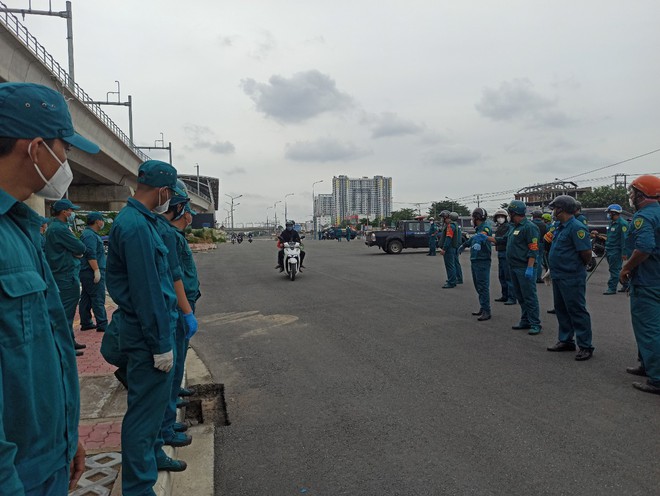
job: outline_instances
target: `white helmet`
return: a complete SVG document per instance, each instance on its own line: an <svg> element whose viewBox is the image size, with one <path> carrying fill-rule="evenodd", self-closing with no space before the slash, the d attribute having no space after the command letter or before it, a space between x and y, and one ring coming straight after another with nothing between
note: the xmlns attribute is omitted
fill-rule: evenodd
<svg viewBox="0 0 660 496"><path fill-rule="evenodd" d="M494 219L499 216L504 216L507 220L508 218L508 214L506 210L502 209L498 209L493 215L493 217Z"/></svg>

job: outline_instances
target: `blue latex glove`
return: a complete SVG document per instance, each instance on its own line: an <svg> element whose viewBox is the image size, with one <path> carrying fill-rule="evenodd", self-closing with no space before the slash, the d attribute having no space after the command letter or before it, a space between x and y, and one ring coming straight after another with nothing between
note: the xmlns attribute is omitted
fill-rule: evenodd
<svg viewBox="0 0 660 496"><path fill-rule="evenodd" d="M474 235L473 238L475 241L475 243L481 243L487 240L487 236L485 234L481 233Z"/></svg>
<svg viewBox="0 0 660 496"><path fill-rule="evenodd" d="M193 338L191 337L197 332L198 328L198 323L196 318L192 312L191 313L182 315L184 319L187 329L186 336L187 339Z"/></svg>
<svg viewBox="0 0 660 496"><path fill-rule="evenodd" d="M472 245L471 249L475 251L480 251L482 249L481 244L477 243L476 243Z"/></svg>
<svg viewBox="0 0 660 496"><path fill-rule="evenodd" d="M526 279L527 279L531 280L535 278L535 267L527 267L524 275Z"/></svg>

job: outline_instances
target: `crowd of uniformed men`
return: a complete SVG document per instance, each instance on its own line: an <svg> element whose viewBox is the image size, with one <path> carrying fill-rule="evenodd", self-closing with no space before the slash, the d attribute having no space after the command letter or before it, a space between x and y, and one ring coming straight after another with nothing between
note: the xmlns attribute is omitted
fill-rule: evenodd
<svg viewBox="0 0 660 496"><path fill-rule="evenodd" d="M193 393L181 387L187 343L199 327L193 311L200 294L196 267L184 233L195 214L183 183L177 179L177 170L165 162L150 160L139 165L137 190L117 216L110 231L107 260L100 234L106 220L98 211L86 215L86 227L79 239L71 230L78 207L64 197L73 177L66 155L71 146L94 155L100 148L75 132L64 96L45 86L28 83L0 83L0 494L19 496L62 496L75 487L85 468L85 451L78 439L80 399L76 358L86 346L76 342L72 323L78 306L82 331L104 332L101 353L108 362L117 366L116 376L128 390L127 409L122 426L122 494L129 496L153 495L158 470L185 471L186 462L169 458L162 449L163 445L184 446L193 442L185 424L176 422L176 408L187 402L182 397ZM42 218L24 203L33 194L51 202L51 219ZM109 323L105 307L106 289L118 307Z"/></svg>
<svg viewBox="0 0 660 496"><path fill-rule="evenodd" d="M491 251L494 244L497 255L501 296L493 301L511 305L520 304L521 319L511 327L515 330L527 330L531 336L542 332L536 285L547 279L552 285L554 308L547 311L556 315L558 323L558 341L546 349L551 352L576 351L575 360L588 361L593 355L591 318L586 305L587 266L592 260L592 237L603 237L610 274L604 295L613 295L619 292L629 292L632 325L638 348L639 365L626 368L628 373L648 378L645 382L634 382L633 386L642 391L660 395L660 178L652 175L643 175L633 180L629 188L629 204L635 211L630 227L622 216L623 208L617 204L609 205L606 210L610 222L605 236L595 231L589 233L587 219L581 212L581 205L575 198L565 195L558 196L548 204L551 214L536 210L532 212L532 219L527 218L527 205L519 200L510 201L506 209L497 210L493 216L493 227L484 208L475 208L471 215L475 234L462 243L458 213L446 211L439 213L444 225L438 227L432 217L429 229L429 256L436 256L436 246L441 246L447 277L443 288L450 289L463 282L459 254L469 248L473 283L478 295L480 309L473 313L479 322L491 319L490 288Z"/></svg>
<svg viewBox="0 0 660 496"><path fill-rule="evenodd" d="M2 83L0 92L0 492L17 496L60 496L75 486L84 469L85 452L78 439L80 400L75 355L85 347L75 341L73 326L75 311L79 305L81 332L93 329L104 333L101 351L106 360L117 367L116 375L128 390L127 408L122 427L122 490L124 495L153 495L158 470L182 471L186 463L166 457L162 445L184 446L192 442L184 424L176 423L176 406L188 392L180 387L188 341L199 327L193 311L200 294L196 269L184 232L195 214L184 186L171 164L153 160L140 164L137 189L112 224L107 259L99 233L106 221L98 211L87 214L87 227L79 240L68 227L78 207L64 197L73 177L66 156L71 145L87 153L98 153L99 147L75 133L65 100L57 91L31 83ZM463 282L459 254L469 249L473 281L481 307L474 314L480 322L491 319L490 282L491 250L495 246L502 295L494 301L521 305L521 320L512 327L533 335L542 332L536 286L545 276L552 279L554 308L559 325L559 339L548 351L577 351L576 360L588 360L593 354L591 323L585 300L586 265L591 259L590 233L576 201L570 196L558 196L550 204L553 216L534 211L529 221L524 202L514 201L493 215L494 227L482 207L471 213L476 234L463 243L457 213L442 211L443 226L430 225L430 256L439 245L447 273L445 288L450 289ZM611 222L605 243L611 275L605 295L616 294L618 280L630 295L632 323L639 350L639 364L626 370L649 380L632 384L643 392L660 393L660 179L649 175L636 178L630 186L630 205L636 210L630 227L622 218L619 204L608 207ZM47 221L23 203L33 194L53 202L51 219ZM105 287L118 307L109 323L105 311Z"/></svg>

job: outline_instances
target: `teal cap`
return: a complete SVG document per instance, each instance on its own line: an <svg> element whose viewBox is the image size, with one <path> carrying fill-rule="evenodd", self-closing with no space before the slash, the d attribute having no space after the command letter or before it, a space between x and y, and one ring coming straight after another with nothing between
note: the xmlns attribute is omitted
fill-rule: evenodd
<svg viewBox="0 0 660 496"><path fill-rule="evenodd" d="M171 164L157 160L149 160L142 163L139 168L137 181L148 186L160 188L161 187L169 187L176 195L185 196L185 192L181 191L176 185L177 177L177 171Z"/></svg>
<svg viewBox="0 0 660 496"><path fill-rule="evenodd" d="M1 83L0 88L0 137L22 139L32 139L40 137L46 140L60 139L79 149L88 153L94 154L99 152L99 146L83 137L75 132L67 104L63 96L55 90L42 85L31 83Z"/></svg>
<svg viewBox="0 0 660 496"><path fill-rule="evenodd" d="M58 212L69 209L78 210L81 208L73 204L68 198L64 198L53 203L52 207L51 207L53 211Z"/></svg>
<svg viewBox="0 0 660 496"><path fill-rule="evenodd" d="M101 220L103 221L105 220L102 214L99 212L93 211L95 212L90 212L87 217L88 222Z"/></svg>
<svg viewBox="0 0 660 496"><path fill-rule="evenodd" d="M177 205L182 203L186 203L190 201L190 199L187 193L187 189L184 183L180 179L176 179L176 188L174 196L170 200L170 205ZM180 195L177 190L181 191L184 193Z"/></svg>
<svg viewBox="0 0 660 496"><path fill-rule="evenodd" d="M511 213L518 215L525 215L526 213L526 204L522 201L518 200L514 200L512 201L511 201L507 208L507 210Z"/></svg>

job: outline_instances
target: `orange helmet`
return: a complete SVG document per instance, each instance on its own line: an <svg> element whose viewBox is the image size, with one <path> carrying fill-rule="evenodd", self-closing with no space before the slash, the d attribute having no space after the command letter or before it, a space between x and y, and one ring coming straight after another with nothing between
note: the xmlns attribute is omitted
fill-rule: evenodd
<svg viewBox="0 0 660 496"><path fill-rule="evenodd" d="M653 175L642 175L633 180L630 185L631 188L634 188L639 191L647 197L652 198L660 198L660 178Z"/></svg>

